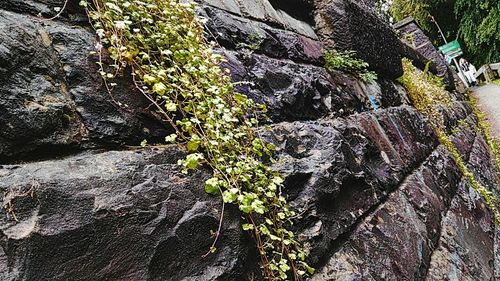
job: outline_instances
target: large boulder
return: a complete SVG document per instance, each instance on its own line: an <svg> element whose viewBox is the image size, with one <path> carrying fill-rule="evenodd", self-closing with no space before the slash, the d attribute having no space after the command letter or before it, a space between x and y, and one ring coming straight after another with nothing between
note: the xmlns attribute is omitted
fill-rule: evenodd
<svg viewBox="0 0 500 281"><path fill-rule="evenodd" d="M90 147L129 144L136 145L144 138L154 139L166 134L165 130L146 109L150 103L136 90L129 77L120 79L112 94L108 93L99 74L98 56L89 54L94 50L95 37L90 29L41 19L0 10L0 106L0 160L16 159L19 155L36 157L30 152L36 151L37 157L48 154L53 155L56 148L59 153Z"/></svg>
<svg viewBox="0 0 500 281"><path fill-rule="evenodd" d="M217 230L221 212L221 204L204 193L202 184L208 176L207 171L201 171L189 176L182 176L177 161L185 153L174 145L165 149L81 154L57 161L38 162L24 165L8 165L0 168L0 192L5 195L4 204L11 207L0 213L0 279L4 281L33 280L195 280L240 280L244 261L248 251L237 216L230 209L224 220L224 231L219 238L220 249L208 258L202 256L207 253L214 238L210 233Z"/></svg>
<svg viewBox="0 0 500 281"><path fill-rule="evenodd" d="M393 79L402 75L403 71L401 63L401 51L402 45L393 30L385 23L372 11L363 5L351 0L338 0L328 1L318 1L316 13L315 17L317 33L321 39L330 43L330 46L338 50L352 50L356 51L359 57L369 63L370 67L382 76Z"/></svg>

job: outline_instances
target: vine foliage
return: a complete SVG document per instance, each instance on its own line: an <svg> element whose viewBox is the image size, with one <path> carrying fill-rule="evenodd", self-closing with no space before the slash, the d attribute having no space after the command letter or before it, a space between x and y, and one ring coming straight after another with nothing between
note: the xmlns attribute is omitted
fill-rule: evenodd
<svg viewBox="0 0 500 281"><path fill-rule="evenodd" d="M425 116L426 116L436 132L439 138L440 143L446 147L454 159L457 166L461 172L464 178L468 180L470 184L482 197L492 212L497 223L500 223L500 213L497 207L497 199L492 192L478 182L474 175L466 165L460 153L445 130L445 126L441 110L451 105L452 99L449 93L445 90L443 85L439 78L433 76L426 70L422 72L417 69L408 59L403 59L403 63L404 75L399 80L406 90L414 106ZM485 133L485 137L490 145L490 151L497 161L497 158L497 145L492 141L487 129L484 125L484 122L479 122L480 132ZM477 108L473 107L476 114L482 119ZM497 168L500 168L498 161Z"/></svg>
<svg viewBox="0 0 500 281"><path fill-rule="evenodd" d="M134 81L138 89L151 100L166 121L174 128L176 133L166 137L166 142L184 144L190 153L179 162L185 174L201 165L208 165L213 171L213 175L205 183L205 192L212 194L221 193L223 202L237 205L245 221L242 228L253 235L259 253L264 277L270 280L300 280L315 271L305 263L306 254L290 229L294 213L290 210L282 193L284 178L269 167L275 146L262 140L257 133L258 120L265 114L266 108L255 103L245 95L235 92L228 70L221 69L222 56L214 52L214 45L203 38L204 29L202 21L195 16L195 4L177 0L94 0L90 3L84 0L79 3L86 8L94 28L102 43L106 47L113 62L107 65L101 64L101 73L111 91L114 85L111 81L127 67L131 68ZM217 237L209 252L216 251L215 244Z"/></svg>

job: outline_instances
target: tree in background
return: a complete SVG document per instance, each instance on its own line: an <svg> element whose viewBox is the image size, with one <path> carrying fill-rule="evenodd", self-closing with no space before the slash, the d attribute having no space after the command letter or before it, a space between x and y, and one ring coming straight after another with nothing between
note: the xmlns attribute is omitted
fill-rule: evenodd
<svg viewBox="0 0 500 281"><path fill-rule="evenodd" d="M458 31L458 38L462 40L467 48L468 53L472 61L479 65L496 62L500 62L500 0L456 0L454 8L455 14L459 20Z"/></svg>
<svg viewBox="0 0 500 281"><path fill-rule="evenodd" d="M390 5L389 12L392 17L397 21L401 20L408 16L412 16L421 26L436 46L442 45L444 43L440 36L436 27L432 20L432 15L440 25L447 40L450 41L458 39L463 47L465 55L470 61L479 66L487 63L500 62L500 0L382 0Z"/></svg>

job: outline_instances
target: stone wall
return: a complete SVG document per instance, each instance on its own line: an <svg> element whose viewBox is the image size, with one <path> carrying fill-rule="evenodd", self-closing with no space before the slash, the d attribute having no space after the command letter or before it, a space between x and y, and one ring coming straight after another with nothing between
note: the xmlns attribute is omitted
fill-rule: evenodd
<svg viewBox="0 0 500 281"><path fill-rule="evenodd" d="M207 38L217 41L239 91L269 106L272 131L261 133L279 146L276 168L286 176L286 195L298 215L294 229L310 254L309 261L318 271L311 280L493 280L500 273L498 244L495 252L495 233L499 233L484 202L462 177L450 154L439 142L429 123L411 104L404 89L394 80L401 72L400 58L406 55L393 31L377 18L363 3L346 0L243 1L239 0L208 0L199 6L199 15L207 18ZM112 97L107 93L97 73L96 56L89 53L94 48L95 38L82 10L72 2L61 19L45 21L63 1L3 0L0 5L0 191L4 196L0 219L0 281L73 280L260 280L256 251L249 236L240 229L238 210L227 208L217 252L207 258L201 257L208 251L221 214L220 200L204 194L202 184L211 172L205 169L187 176L180 174L176 162L186 153L178 145L138 148L140 140L159 141L171 131L149 111L147 102L125 76ZM484 138L473 129L477 121L463 95L456 93L452 109L443 112L448 127L462 126L452 139L481 183L492 189L497 188L497 179ZM355 47L380 75L378 82L370 85L339 72L329 74L322 66L322 49L334 46Z"/></svg>
<svg viewBox="0 0 500 281"><path fill-rule="evenodd" d="M444 78L444 82L448 85L448 88L453 89L455 88L454 83L454 77L451 69L443 56L432 43L428 36L424 32L412 17L408 17L394 25L394 28L399 31L403 42L423 55L426 59L434 62L436 66L438 75Z"/></svg>

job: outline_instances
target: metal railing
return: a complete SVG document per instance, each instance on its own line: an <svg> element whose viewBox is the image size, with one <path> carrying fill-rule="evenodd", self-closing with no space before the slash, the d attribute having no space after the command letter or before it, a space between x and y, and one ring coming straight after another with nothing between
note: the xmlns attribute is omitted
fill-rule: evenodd
<svg viewBox="0 0 500 281"><path fill-rule="evenodd" d="M488 64L484 65L476 71L474 75L477 79L481 79L479 78L484 77L484 79L487 83L490 82L496 78L494 77L500 77L500 63L495 63L491 64Z"/></svg>

